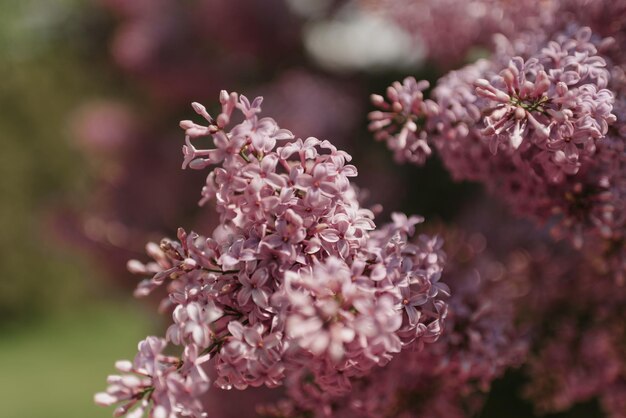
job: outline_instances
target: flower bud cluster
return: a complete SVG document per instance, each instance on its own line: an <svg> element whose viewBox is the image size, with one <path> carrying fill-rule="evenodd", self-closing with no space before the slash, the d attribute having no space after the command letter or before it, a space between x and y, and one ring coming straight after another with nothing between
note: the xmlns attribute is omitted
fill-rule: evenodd
<svg viewBox="0 0 626 418"><path fill-rule="evenodd" d="M370 120L369 129L375 132L375 139L387 142L388 147L394 151L395 160L401 163L407 161L416 164L423 164L428 157L433 153L427 141L427 133L423 128L424 123L437 114L437 106L432 100L424 100L423 91L429 87L429 83L424 80L417 82L413 77L408 77L402 83L394 82L387 90L388 104L381 95L371 95L372 102L382 110L369 113Z"/></svg>
<svg viewBox="0 0 626 418"><path fill-rule="evenodd" d="M164 342L183 347L185 354L173 369L165 369L177 379L196 379L199 375L192 366L198 359L215 359L216 385L223 389L263 386L274 387L305 373L315 387L331 396L348 393L353 379L367 375L373 367L387 364L392 357L414 342L416 347L438 340L448 305L442 300L450 294L447 286L439 281L445 260L440 239L421 235L415 244L407 242L423 218L394 213L393 222L376 231L372 211L361 207L350 179L358 174L349 154L318 138L294 139L292 133L279 127L273 119L259 116L262 98L251 101L237 93L220 93L221 111L215 120L201 104L193 103L194 110L207 121L204 126L187 120L180 123L186 133L183 168L203 169L215 165L203 187L201 204L214 200L220 223L209 237L179 229L177 240L163 240L160 245L148 244L148 253L155 261L145 264L135 260L128 263L131 272L150 276L139 285L136 294L142 297L168 281L167 303L174 311ZM153 414L179 410L191 416L199 416L195 403L198 397L179 396L175 390L156 397L156 380L163 378L150 370L145 373L146 379L136 391L133 386L121 392L110 386L107 403L141 400L141 408L152 408ZM203 137L211 137L215 148L199 149L192 143ZM244 119L227 130L238 109ZM204 379L196 390L207 390Z"/></svg>

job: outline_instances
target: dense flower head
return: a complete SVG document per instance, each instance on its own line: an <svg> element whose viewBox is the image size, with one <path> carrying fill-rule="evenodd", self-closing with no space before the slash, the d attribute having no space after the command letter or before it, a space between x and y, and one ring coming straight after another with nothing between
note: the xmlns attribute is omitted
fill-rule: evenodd
<svg viewBox="0 0 626 418"><path fill-rule="evenodd" d="M428 350L404 350L384 367L375 368L370 374L354 380L352 391L332 396L314 383L306 371L290 381L288 388L289 399L262 409L266 416L298 417L302 416L363 417L410 416L427 417L465 417L469 412L477 412L491 383L509 368L519 366L528 351L527 325L519 326L516 307L525 295L524 290L529 280L530 264L525 256L516 246L519 240L505 243L504 248L489 248L484 235L450 228L442 228L438 231L444 236L447 256L446 273L453 291L449 303L449 310L444 333Z"/></svg>
<svg viewBox="0 0 626 418"><path fill-rule="evenodd" d="M591 41L591 30L583 27L572 36L561 35L528 58L520 56L493 58L491 62L483 60L441 79L433 93L436 104L429 100L424 101L421 93L415 97L420 105L407 106L399 94L390 94L391 106L382 101L379 96L373 96L374 103L384 109L391 109L392 113L372 112L369 117L374 121L370 126L380 136L389 130L394 117L403 119L422 118L422 129L412 135L419 135L425 144L428 136L440 137L434 143L465 139L476 128L476 135L488 144L492 153L504 152L512 159L519 155L547 182L561 183L565 176L577 173L585 157L594 155L597 141L605 137L609 126L617 118L612 114L614 94L606 88L610 75L604 59L597 55L597 48ZM406 134L402 131L393 138L384 137L396 154L407 153L409 162L423 163L426 158L407 145ZM428 85L409 77L402 84L394 84L389 90L411 98L412 86ZM386 130L380 131L382 125L379 121L384 116ZM498 70L498 61L506 62L503 69ZM410 125L412 133L419 128L414 125ZM468 88L467 83L473 84L473 89Z"/></svg>
<svg viewBox="0 0 626 418"><path fill-rule="evenodd" d="M349 393L352 379L366 375L376 366L383 366L407 346L419 347L437 340L442 332L449 288L439 280L445 259L440 238L420 236L414 244L408 241L423 218L394 213L393 222L376 230L372 211L361 207L350 179L358 174L349 154L317 138L295 139L289 130L281 129L272 118L260 117L262 98L249 101L246 97L223 91L220 96L221 112L214 119L201 104L193 103L194 111L207 121L204 125L189 121L180 122L186 133L183 168L203 169L214 165L201 192L201 204L213 199L219 218L219 225L209 237L179 229L177 240L164 239L159 245L149 244L146 251L155 261L145 264L133 259L127 265L132 272L152 276L140 283L135 295L143 297L167 281L169 294L163 305L173 309L172 322L166 333L166 341L191 353L177 362L180 368L167 371L176 379L193 379L196 374L185 375L190 363L187 358L215 359L216 385L223 389L257 386L274 387L305 372L315 386L330 396ZM194 403L175 392L157 396L156 383L147 380L138 390L132 388L107 403L136 399L158 411L164 399L170 404L199 417ZM208 135L216 147L198 150L193 142ZM227 130L239 110L244 119Z"/></svg>
<svg viewBox="0 0 626 418"><path fill-rule="evenodd" d="M427 155L408 146L393 129L400 121L421 119L420 127L413 135L436 149L455 180L478 180L507 202L516 213L533 218L541 224L550 223L556 238L568 238L578 248L585 246L592 257L602 258L618 279L624 270L623 236L625 224L621 209L623 199L623 138L621 132L623 124L623 67L613 39L598 37L589 28L571 26L559 33L542 32L526 33L510 38L499 36L492 57L477 61L440 78L431 94L429 112L409 110L413 116L406 116L406 107L388 105L374 95L374 103L386 112L372 112L370 128L386 140L395 155L421 165ZM402 86L411 86L421 84L408 77ZM379 122L383 113L387 122L383 127ZM422 103L430 102L419 95Z"/></svg>
<svg viewBox="0 0 626 418"><path fill-rule="evenodd" d="M517 150L523 145L530 153L532 148L532 158L538 162L537 172L551 182L560 183L565 176L576 174L580 168L583 159L595 153L597 140L606 137L609 124L615 121L615 115L611 114L614 98L612 92L606 89L609 76L605 60L598 55L595 45L590 40L592 31L583 27L572 36L562 35L551 41L535 55L527 59L519 56L511 58L507 66L498 75L475 80L476 94L488 101L481 106L484 114L482 135L490 140L490 147L493 153L512 148Z"/></svg>

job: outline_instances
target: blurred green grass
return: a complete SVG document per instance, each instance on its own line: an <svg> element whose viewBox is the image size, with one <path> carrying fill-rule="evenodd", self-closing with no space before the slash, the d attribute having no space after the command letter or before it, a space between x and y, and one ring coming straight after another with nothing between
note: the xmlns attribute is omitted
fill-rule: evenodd
<svg viewBox="0 0 626 418"><path fill-rule="evenodd" d="M77 311L53 315L33 325L5 334L0 342L0 392L2 396L2 418L28 418L32 417L59 418L111 417L112 409L94 406L93 393L104 390L106 376L114 371L113 364L116 359L131 358L136 351L136 342L144 338L149 327L147 317L135 306L111 303L98 305Z"/></svg>
<svg viewBox="0 0 626 418"><path fill-rule="evenodd" d="M69 133L69 116L83 101L96 97L116 95L125 87L113 81L111 68L101 64L107 55L106 45L77 34L88 19L81 17L90 15L89 2L85 0L60 0L53 5L45 0L27 0L19 2L0 2L0 126L0 280L0 329L19 327L22 323L35 321L53 312L70 309L85 299L96 300L101 296L103 277L89 262L86 256L75 249L69 250L54 235L50 224L58 208L66 205L80 207L93 185L93 165L81 155Z"/></svg>
<svg viewBox="0 0 626 418"><path fill-rule="evenodd" d="M66 248L51 231L50 222L56 207L63 204L78 204L85 199L93 178L90 165L75 148L68 132L68 116L83 100L117 93L124 87L112 82L109 69L93 57L106 58L106 45L87 44L86 37L75 36L83 20L77 18L91 6L84 0L25 0L18 2L0 2L0 186L0 358L0 389L2 404L1 418L58 418L110 417L113 409L94 406L93 394L106 388L106 376L114 371L114 360L134 357L137 342L158 327L129 295L117 295L107 286L102 274L78 250Z"/></svg>

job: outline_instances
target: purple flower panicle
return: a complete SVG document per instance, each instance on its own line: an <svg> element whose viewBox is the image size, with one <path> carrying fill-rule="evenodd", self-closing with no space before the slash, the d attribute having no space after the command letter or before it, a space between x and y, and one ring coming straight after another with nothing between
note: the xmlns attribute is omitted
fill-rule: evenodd
<svg viewBox="0 0 626 418"><path fill-rule="evenodd" d="M423 218L394 214L393 222L376 230L372 211L362 207L350 179L358 175L349 155L328 142L313 138L295 139L289 130L281 129L273 119L260 116L262 97L249 102L245 96L224 92L220 93L221 113L214 119L201 104L193 103L194 111L205 120L205 125L189 121L180 122L186 133L183 167L198 169L216 166L209 174L202 190L201 204L213 200L219 217L219 226L208 237L180 229L176 240L165 239L158 245L149 243L147 250L154 261L146 264L133 260L127 265L132 272L150 276L139 285L136 295L143 296L166 283L169 294L162 306L174 309L165 340L154 340L181 347L185 354L170 367L154 353L159 364L131 385L112 383L106 395L98 395L99 404L122 403L121 415L140 416L144 412L202 416L197 397L182 389L188 382L198 391L208 390L208 380L198 365L206 359L214 359L216 377L213 383L223 389L263 386L275 387L306 372L317 388L334 397L350 391L352 381L385 364L409 345L417 347L436 341L442 332L449 289L440 279L445 258L440 239L421 235L414 244L408 241ZM215 148L199 149L194 144L198 137L211 137ZM242 121L227 129L237 110L244 116Z"/></svg>

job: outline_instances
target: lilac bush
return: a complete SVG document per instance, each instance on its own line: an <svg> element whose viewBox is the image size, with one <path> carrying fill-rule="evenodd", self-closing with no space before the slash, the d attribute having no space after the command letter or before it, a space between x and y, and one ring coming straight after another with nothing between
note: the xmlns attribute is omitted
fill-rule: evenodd
<svg viewBox="0 0 626 418"><path fill-rule="evenodd" d="M196 102L192 107L202 122L184 120L183 169L210 170L201 192L200 205L215 207L216 216L206 218L195 233L180 228L176 238L146 245L151 262L131 260L126 267L143 278L134 295L166 294L160 309L172 315L163 337L152 336L141 342L134 362L117 362L120 375L109 376L107 391L96 395L97 404L117 405L116 416L210 417L218 390L272 388L272 395L255 399L258 414L265 417L465 417L480 414L493 384L512 370L529 378L522 392L540 413L562 411L595 398L609 418L624 417L626 328L622 325L626 263L626 150L626 73L624 1L540 0L523 3L499 0L443 1L372 0L357 2L363 9L384 14L427 49L427 60L448 71L433 82L409 76L391 84L383 94L373 94L368 126L375 139L386 143L396 162L424 166L435 156L455 181L479 182L505 209L492 200L458 210L465 215L438 226L419 226L424 218L393 212L389 223L376 227L379 205L365 206L366 192L353 184L358 172L350 155L327 140L298 135L315 130L323 139L353 124L359 105L329 77L302 71L285 72L268 88L291 131L280 128L274 119L261 116L261 100L222 91L217 118ZM409 181L402 186L419 199L428 198ZM147 73L158 69L146 64Z"/></svg>

